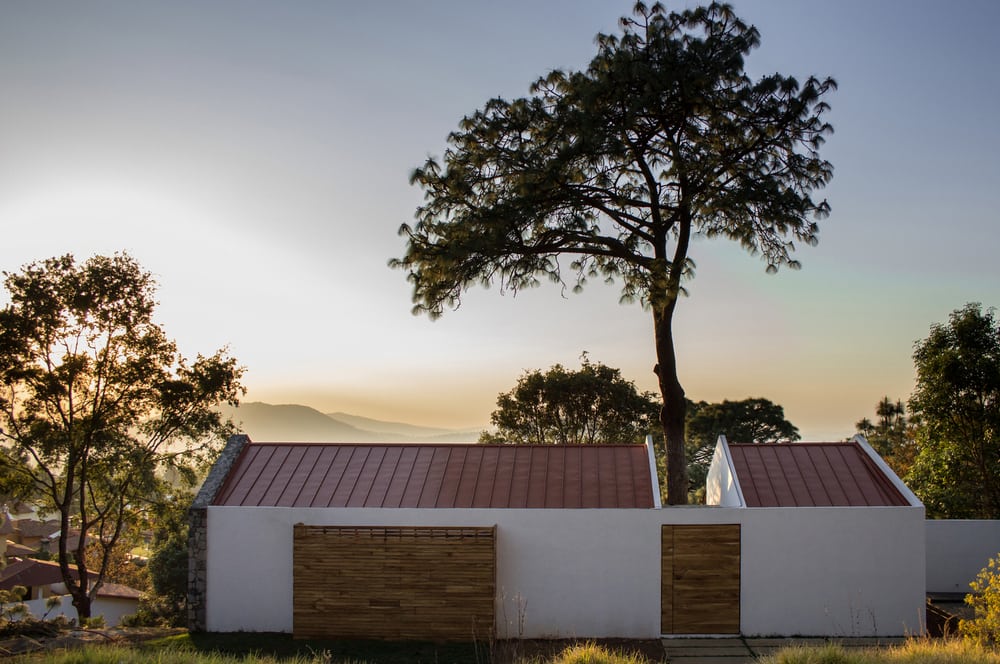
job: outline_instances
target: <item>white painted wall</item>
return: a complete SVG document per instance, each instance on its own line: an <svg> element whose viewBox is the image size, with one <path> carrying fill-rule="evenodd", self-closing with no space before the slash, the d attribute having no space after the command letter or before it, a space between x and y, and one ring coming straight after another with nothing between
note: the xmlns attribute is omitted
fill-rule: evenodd
<svg viewBox="0 0 1000 664"><path fill-rule="evenodd" d="M925 613L923 519L923 507L817 507L809 508L746 508L742 531L742 630L745 635L790 635L893 636L922 633Z"/></svg>
<svg viewBox="0 0 1000 664"><path fill-rule="evenodd" d="M926 520L926 586L928 592L968 592L970 583L991 558L1000 554L1000 520Z"/></svg>
<svg viewBox="0 0 1000 664"><path fill-rule="evenodd" d="M99 597L91 602L91 616L103 616L107 627L113 627L119 625L123 616L135 614L138 609L138 600L113 597ZM47 598L31 600L25 602L32 616L39 617L45 616L48 620L62 615L75 621L79 617L76 610L72 603L72 597L64 594L60 605L49 611L46 607Z"/></svg>
<svg viewBox="0 0 1000 664"><path fill-rule="evenodd" d="M602 637L653 638L660 635L660 524L742 523L742 632L748 635L899 635L920 630L924 599L924 529L922 508L802 508L740 509L702 506L643 510L499 510L335 509L208 507L207 627L211 631L292 631L292 527L299 522L311 525L360 525L497 526L497 628L500 637Z"/></svg>

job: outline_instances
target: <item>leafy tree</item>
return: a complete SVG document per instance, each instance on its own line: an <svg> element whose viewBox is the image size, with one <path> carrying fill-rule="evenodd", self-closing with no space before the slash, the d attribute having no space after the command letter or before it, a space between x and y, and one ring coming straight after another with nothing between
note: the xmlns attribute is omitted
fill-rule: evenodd
<svg viewBox="0 0 1000 664"><path fill-rule="evenodd" d="M913 464L917 450L915 438L916 432L916 422L907 418L906 409L901 400L893 401L886 395L876 405L875 411L877 419L874 423L866 417L855 424L857 432L863 434L874 449L878 452L900 477L906 476Z"/></svg>
<svg viewBox="0 0 1000 664"><path fill-rule="evenodd" d="M687 494L684 445L685 393L678 379L673 336L673 319L684 280L693 276L694 263L689 251L693 236L723 237L737 242L752 254L761 254L770 273L782 266L799 267L791 257L796 241L816 244L819 219L828 215L829 205L811 196L832 177L832 166L817 153L832 127L821 118L828 107L822 98L836 83L811 77L804 82L777 73L752 81L744 70L744 57L760 44L759 31L735 16L731 7L721 3L668 14L659 3L649 7L638 2L633 17L621 19L621 35L598 35L598 53L585 71L555 71L533 83L530 96L509 101L497 97L465 119L451 136L441 164L431 158L410 177L424 190L425 202L416 212L416 223L399 229L407 239L406 254L389 265L406 270L413 287L414 311L440 316L445 307L458 307L462 293L474 284L498 282L506 292L536 286L542 278L582 288L590 277L620 282L623 301L638 300L652 312L662 423L668 460L668 503L685 503Z"/></svg>
<svg viewBox="0 0 1000 664"><path fill-rule="evenodd" d="M557 364L544 373L538 370L524 373L513 389L497 397L497 409L491 414L491 422L496 428L495 433L483 432L480 442L527 444L578 444L642 442L656 422L656 402L649 393L640 394L633 383L622 377L620 371L598 362L593 364L585 354L579 371L568 370Z"/></svg>
<svg viewBox="0 0 1000 664"><path fill-rule="evenodd" d="M60 519L61 533L79 530L79 545L69 551L66 537L59 537L58 558L64 580L80 619L89 619L91 600L103 582L124 535L163 494L167 487L156 472L171 467L193 481L196 466L211 460L228 429L215 407L221 401L236 403L243 369L223 351L187 362L153 319L155 282L128 254L110 257L96 256L79 265L70 254L27 265L18 273L4 273L10 303L0 313L0 468L39 487ZM78 579L70 574L71 557L80 570ZM85 554L87 541L98 549L89 559Z"/></svg>
<svg viewBox="0 0 1000 664"><path fill-rule="evenodd" d="M995 557L990 559L970 585L972 592L966 595L965 602L973 609L973 618L959 620L959 630L963 638L978 646L993 647L1000 645L1000 553Z"/></svg>
<svg viewBox="0 0 1000 664"><path fill-rule="evenodd" d="M918 455L906 479L924 503L931 517L1000 519L1000 328L991 310L983 312L979 303L971 303L952 313L948 325L934 325L926 339L916 345L914 355L917 377L916 388L909 401L910 411L922 419L917 434Z"/></svg>
<svg viewBox="0 0 1000 664"><path fill-rule="evenodd" d="M725 400L715 403L703 402L689 403L686 427L688 453L692 460L687 468L693 484L699 486L704 484L719 435L725 435L730 443L772 443L798 441L800 437L797 427L785 419L783 407L764 398L748 398L740 401Z"/></svg>
<svg viewBox="0 0 1000 664"><path fill-rule="evenodd" d="M130 527L127 532L123 533L115 547L111 550L107 558L104 581L108 582L122 584L143 592L149 590L150 584L148 571L143 561L132 558L131 549L136 547L141 541L134 527ZM88 569L100 569L104 556L104 551L102 546L95 542L91 542L86 546L85 556Z"/></svg>
<svg viewBox="0 0 1000 664"><path fill-rule="evenodd" d="M183 626L186 620L188 580L188 511L194 496L192 492L175 494L158 506L156 518L157 527L154 532L153 553L149 561L149 573L153 591L158 599L158 612L165 621L175 626Z"/></svg>

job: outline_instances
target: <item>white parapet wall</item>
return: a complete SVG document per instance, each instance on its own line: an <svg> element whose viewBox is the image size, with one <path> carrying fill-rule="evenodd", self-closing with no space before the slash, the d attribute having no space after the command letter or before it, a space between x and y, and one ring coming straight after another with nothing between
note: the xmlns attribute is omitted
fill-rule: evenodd
<svg viewBox="0 0 1000 664"><path fill-rule="evenodd" d="M497 526L497 633L500 638L612 637L654 638L660 635L660 537L662 524L741 524L741 632L747 635L818 635L841 636L896 635L921 632L924 601L924 529L922 508L769 508L679 507L643 510L582 510L332 509L252 507L208 507L207 624L208 631L292 631L292 587L293 525L424 526Z"/></svg>
<svg viewBox="0 0 1000 664"><path fill-rule="evenodd" d="M746 508L743 521L742 630L745 635L898 636L923 633L925 613L923 520L923 507L815 507L807 508Z"/></svg>
<svg viewBox="0 0 1000 664"><path fill-rule="evenodd" d="M91 610L92 617L102 616L107 627L119 626L123 617L135 614L138 609L138 599L111 597L98 597L92 601ZM78 620L78 615L76 609L72 604L72 596L63 594L60 598L60 603L51 609L46 606L48 598L30 600L23 602L31 615L36 618L51 619L62 615L71 620Z"/></svg>
<svg viewBox="0 0 1000 664"><path fill-rule="evenodd" d="M987 564L990 558L1000 555L1000 520L926 520L926 592L939 593L969 593L969 584Z"/></svg>

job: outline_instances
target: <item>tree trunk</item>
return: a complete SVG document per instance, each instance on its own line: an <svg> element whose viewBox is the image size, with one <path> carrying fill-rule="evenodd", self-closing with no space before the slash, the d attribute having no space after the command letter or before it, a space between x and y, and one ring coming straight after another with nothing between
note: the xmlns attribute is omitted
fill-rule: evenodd
<svg viewBox="0 0 1000 664"><path fill-rule="evenodd" d="M73 589L72 596L72 604L77 611L78 619L78 624L91 617L91 600L87 591L85 588Z"/></svg>
<svg viewBox="0 0 1000 664"><path fill-rule="evenodd" d="M88 577L85 565L78 560L76 562L78 573L77 578L74 580L70 572L68 561L69 555L67 544L70 527L70 523L68 510L62 508L60 523L61 528L57 556L66 590L72 596L72 605L76 608L79 619L89 618L91 614L91 601L88 591ZM86 533L81 531L80 536L82 542L86 538Z"/></svg>
<svg viewBox="0 0 1000 664"><path fill-rule="evenodd" d="M672 335L672 317L676 301L674 297L660 307L653 307L654 331L657 359L656 373L663 402L660 411L660 420L664 433L667 467L667 505L687 505L688 489L687 468L684 442L686 406L685 394L677 376L677 368Z"/></svg>

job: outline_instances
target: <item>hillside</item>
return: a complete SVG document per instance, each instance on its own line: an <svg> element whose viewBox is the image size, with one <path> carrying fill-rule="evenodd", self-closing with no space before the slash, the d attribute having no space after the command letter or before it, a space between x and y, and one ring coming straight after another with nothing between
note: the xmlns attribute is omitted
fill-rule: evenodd
<svg viewBox="0 0 1000 664"><path fill-rule="evenodd" d="M400 422L382 421L341 412L325 414L309 407L295 404L274 405L261 402L246 402L235 408L228 406L221 408L224 415L231 418L238 426L240 431L250 436L251 440L273 442L473 442L478 439L479 431L461 431L412 425Z"/></svg>

